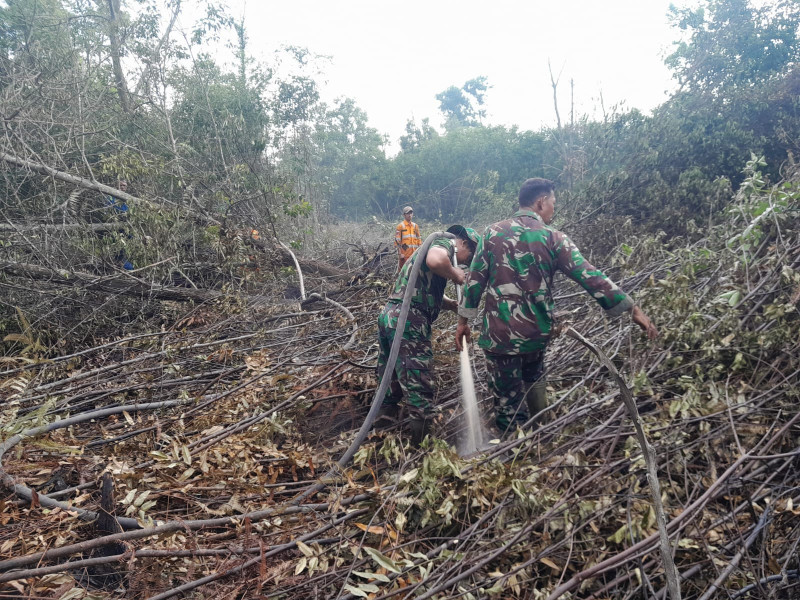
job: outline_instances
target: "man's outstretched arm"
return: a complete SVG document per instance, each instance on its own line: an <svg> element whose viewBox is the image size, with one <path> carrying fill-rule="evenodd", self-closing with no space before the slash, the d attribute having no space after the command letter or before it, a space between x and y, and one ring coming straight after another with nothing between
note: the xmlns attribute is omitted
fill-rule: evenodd
<svg viewBox="0 0 800 600"><path fill-rule="evenodd" d="M563 236L561 240L556 244L556 263L561 271L584 288L605 310L607 315L614 317L619 316L625 312L631 312L632 319L650 339L656 338L659 333L657 329L639 306L635 305L631 297L622 290L600 270L589 263L567 236Z"/></svg>

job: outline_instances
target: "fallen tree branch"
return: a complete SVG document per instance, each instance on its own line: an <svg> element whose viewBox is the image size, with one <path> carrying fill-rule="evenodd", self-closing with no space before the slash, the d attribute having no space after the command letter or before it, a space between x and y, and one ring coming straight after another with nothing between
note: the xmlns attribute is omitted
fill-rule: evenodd
<svg viewBox="0 0 800 600"><path fill-rule="evenodd" d="M40 163L0 151L0 160L24 169L40 173L61 181L109 195L129 203L137 204L157 209L160 205L151 201L136 197L124 191L81 177L70 174ZM346 273L334 267L318 261L300 261L304 268L325 276L340 276ZM223 226L222 222L206 214L201 213L196 210L191 212L190 217L204 226L214 225ZM257 240L247 235L244 242L268 252L269 246L261 240ZM281 254L289 261L292 254L279 246Z"/></svg>
<svg viewBox="0 0 800 600"><path fill-rule="evenodd" d="M158 207L155 203L136 197L124 191L87 179L67 173L37 162L29 160L0 151L0 159L21 168L47 175L61 181L109 195L127 202L137 203L151 207ZM207 221L216 224L220 224L219 222L206 216Z"/></svg>
<svg viewBox="0 0 800 600"><path fill-rule="evenodd" d="M202 303L222 299L226 295L219 291L158 285L154 283L150 284L126 273L105 277L79 271L57 270L28 263L0 263L0 271L16 277L24 277L63 286L79 287L90 290L140 297L147 297L161 300ZM250 295L245 297L249 303L269 303L271 299L261 296Z"/></svg>
<svg viewBox="0 0 800 600"><path fill-rule="evenodd" d="M336 506L342 507L369 499L371 494L360 494L331 502L290 506L282 506L231 516L202 520L170 521L161 525L114 534L11 559L0 561L0 570L6 571L46 560L52 560L79 553L116 542L122 542L181 531L241 525L248 519L252 522L263 520L274 516L327 511ZM18 579L15 571L0 574L0 583Z"/></svg>
<svg viewBox="0 0 800 600"><path fill-rule="evenodd" d="M10 223L0 223L0 232L18 233L39 232L43 231L48 232L56 232L91 231L93 232L119 229L125 225L119 223L110 222L108 223L76 223L54 224L38 223L32 224Z"/></svg>
<svg viewBox="0 0 800 600"><path fill-rule="evenodd" d="M20 497L30 501L35 497L41 505L50 508L59 508L68 512L75 512L84 520L91 521L97 518L97 513L92 511L73 507L65 503L53 500L42 494L37 494L27 486L17 483L13 477L6 473L2 465L2 460L5 453L25 438L33 437L72 425L121 413L172 407L186 402L185 401L170 401L112 407L78 415L42 426L31 428L11 437L0 445L0 483ZM141 527L136 519L121 517L116 520L120 525L128 529Z"/></svg>
<svg viewBox="0 0 800 600"><path fill-rule="evenodd" d="M769 521L772 513L771 506L767 505L758 522L740 549L727 566L701 596L699 600L710 600L719 589L724 582L733 572L738 566L745 554L755 541Z"/></svg>
<svg viewBox="0 0 800 600"><path fill-rule="evenodd" d="M681 595L679 575L675 564L670 545L657 471L657 465L654 452L646 437L635 401L628 387L613 364L603 352L570 326L566 331L567 335L583 344L596 356L611 373L619 387L622 399L630 414L645 461L653 505L655 510L659 536L661 553L668 585L669 595L672 600L681 600ZM568 583L558 587L548 598L556 599L567 590L560 591Z"/></svg>
<svg viewBox="0 0 800 600"><path fill-rule="evenodd" d="M287 543L275 547L259 556L249 560L242 564L229 570L212 574L200 579L182 585L152 597L147 600L164 600L183 592L191 590L221 578L238 573L254 565L283 551L295 548L298 542L306 542L323 532L363 514L368 513L367 508L346 514L332 522L314 531L305 534Z"/></svg>
<svg viewBox="0 0 800 600"><path fill-rule="evenodd" d="M352 325L352 331L351 336L347 343L341 348L344 350L349 350L355 345L357 330L358 332L358 324L352 312L343 305L327 297L321 295L317 293L314 293L308 296L308 301L317 300L328 303L345 313Z"/></svg>
<svg viewBox="0 0 800 600"><path fill-rule="evenodd" d="M285 251L289 253L295 265L298 274L300 290L301 300L306 301L306 296L303 273L298 260L296 256L292 250L286 245L282 242L279 242L280 247L282 247Z"/></svg>
<svg viewBox="0 0 800 600"><path fill-rule="evenodd" d="M244 548L238 552L229 548L224 550L214 549L184 549L172 551L168 550L138 550L128 549L124 553L65 562L54 565L10 572L6 575L0 575L0 582L6 577L14 576L9 581L43 576L61 572L141 558L161 558L201 556L216 556L222 554L250 554L263 552L276 553L296 547L297 539L292 541L266 548ZM333 522L297 538L302 542L323 543L319 540L314 540L315 536L341 523L367 513L369 509L361 509L347 513ZM327 543L340 543L339 537ZM219 578L232 572L219 574ZM257 560L262 560L260 555Z"/></svg>
<svg viewBox="0 0 800 600"><path fill-rule="evenodd" d="M27 263L5 263L0 266L0 271L16 277L25 277L63 286L75 286L98 291L143 297L149 297L161 300L206 302L218 299L224 295L220 292L211 290L201 290L163 286L156 284L147 284L134 277L128 277L122 278L124 274L117 275L110 277L103 277L78 271L56 270Z"/></svg>

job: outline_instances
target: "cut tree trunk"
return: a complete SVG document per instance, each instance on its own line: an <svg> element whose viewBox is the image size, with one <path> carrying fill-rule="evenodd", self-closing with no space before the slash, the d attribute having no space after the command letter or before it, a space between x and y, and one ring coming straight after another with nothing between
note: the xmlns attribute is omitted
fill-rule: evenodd
<svg viewBox="0 0 800 600"><path fill-rule="evenodd" d="M26 263L5 263L0 265L0 271L12 276L28 278L62 286L79 287L84 289L164 300L206 302L216 300L224 295L220 292L213 290L205 290L164 286L156 284L149 284L128 273L110 276L100 276L84 272L57 270ZM267 299L260 297L251 297L255 299Z"/></svg>
<svg viewBox="0 0 800 600"><path fill-rule="evenodd" d="M55 224L35 223L37 224L7 223L0 223L0 232L18 233L39 232L43 231L51 233L83 231L91 231L95 232L115 229L119 229L124 226L119 222L110 222L108 223L77 223Z"/></svg>

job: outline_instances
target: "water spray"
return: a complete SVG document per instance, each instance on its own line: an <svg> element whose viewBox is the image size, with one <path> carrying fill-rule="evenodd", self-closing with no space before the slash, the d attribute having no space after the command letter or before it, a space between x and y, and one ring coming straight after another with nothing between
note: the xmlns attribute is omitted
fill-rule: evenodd
<svg viewBox="0 0 800 600"><path fill-rule="evenodd" d="M462 407L464 412L465 426L459 436L458 449L460 456L466 456L475 453L484 448L485 437L478 407L471 362L469 352L468 345L465 338L462 342L462 349L460 353L460 379L462 394ZM462 291L460 286L456 286L459 306L461 303ZM458 269L456 256L454 252L453 259L453 265Z"/></svg>

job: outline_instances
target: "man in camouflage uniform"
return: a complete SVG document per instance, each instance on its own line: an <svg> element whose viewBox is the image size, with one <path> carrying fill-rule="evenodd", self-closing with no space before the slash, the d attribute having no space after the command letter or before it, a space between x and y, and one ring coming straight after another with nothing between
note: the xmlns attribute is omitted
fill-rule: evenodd
<svg viewBox="0 0 800 600"><path fill-rule="evenodd" d="M404 330L399 353L392 375L391 387L384 400L379 419L395 419L398 415L399 404L405 394L409 413L412 444L419 444L427 433L433 412L433 386L431 376L433 353L431 339L431 327L442 308L456 312L457 305L455 301L444 296L444 290L448 279L459 285L464 283L465 276L463 271L453 265L454 254L458 264L469 264L480 236L474 230L457 225L447 230L455 235L456 239L439 238L433 242L424 258L425 262L421 265ZM379 316L378 321L380 351L377 370L379 381L384 375L387 363L410 274L415 262L420 259L420 252L415 252L401 270L387 304Z"/></svg>
<svg viewBox="0 0 800 600"><path fill-rule="evenodd" d="M548 226L553 217L555 204L554 182L534 177L524 183L519 194L519 209L512 218L490 225L479 242L468 275L459 313L456 346L460 351L463 337L470 341L469 319L476 318L482 294L486 293L485 311L479 344L486 356L488 386L494 397L497 425L503 435L547 407L544 373L544 354L552 333L554 303L552 292L552 280L556 270L560 270L592 295L610 317L630 311L634 322L652 339L659 333L639 306L601 271L590 264L566 235Z"/></svg>

